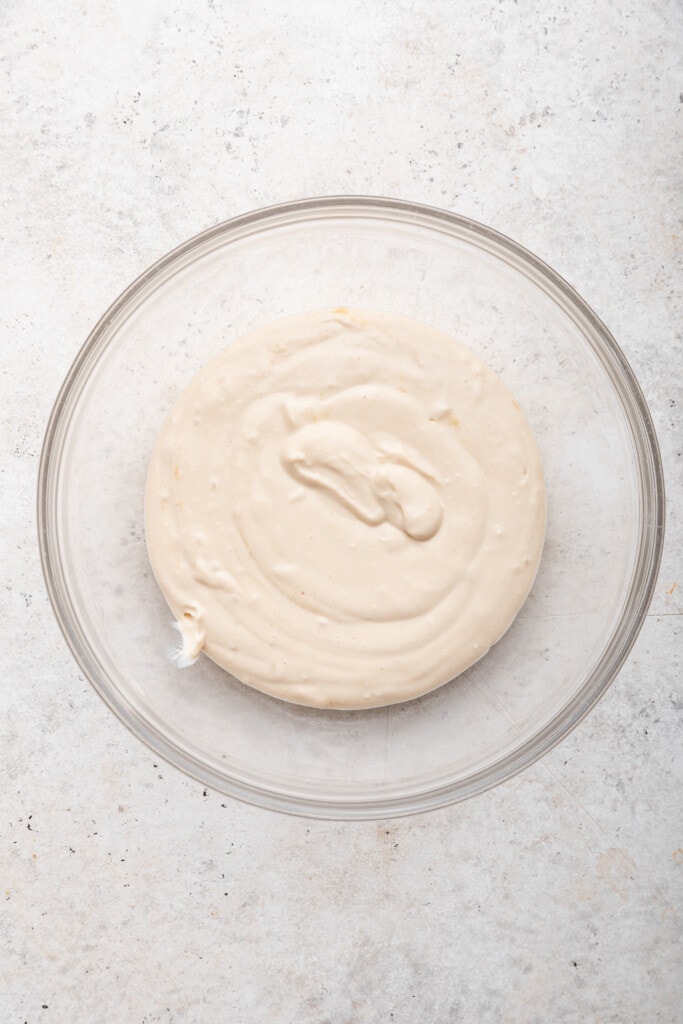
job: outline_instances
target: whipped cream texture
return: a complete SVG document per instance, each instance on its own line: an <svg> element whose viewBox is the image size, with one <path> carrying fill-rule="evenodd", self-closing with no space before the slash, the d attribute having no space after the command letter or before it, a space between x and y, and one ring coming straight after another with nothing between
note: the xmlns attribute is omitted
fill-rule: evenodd
<svg viewBox="0 0 683 1024"><path fill-rule="evenodd" d="M262 327L230 345L191 380L166 419L154 449L148 476L145 507L147 545L155 576L181 628L186 662L203 651L240 680L279 698L316 707L364 708L407 700L445 683L483 656L508 628L528 594L539 563L545 531L545 494L540 456L525 417L500 378L467 348L432 327L392 314L338 308L290 317Z"/></svg>

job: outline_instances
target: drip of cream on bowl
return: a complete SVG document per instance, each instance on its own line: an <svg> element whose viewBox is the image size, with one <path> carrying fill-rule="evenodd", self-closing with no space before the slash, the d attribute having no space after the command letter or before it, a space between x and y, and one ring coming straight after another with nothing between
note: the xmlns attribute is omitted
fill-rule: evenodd
<svg viewBox="0 0 683 1024"><path fill-rule="evenodd" d="M285 700L312 706L352 709L385 705L413 698L445 683L482 657L507 629L524 602L536 574L544 541L546 506L541 459L526 419L501 379L468 349L437 329L397 315L344 308L291 316L260 328L230 345L191 380L163 424L150 464L145 499L146 540L155 576L178 622L183 639L182 664L193 660L201 650L243 682Z"/></svg>

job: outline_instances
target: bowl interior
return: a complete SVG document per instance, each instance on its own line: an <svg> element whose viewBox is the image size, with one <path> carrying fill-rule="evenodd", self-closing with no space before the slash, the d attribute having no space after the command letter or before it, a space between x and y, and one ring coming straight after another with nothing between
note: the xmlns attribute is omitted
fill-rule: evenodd
<svg viewBox="0 0 683 1024"><path fill-rule="evenodd" d="M48 432L41 478L41 536L48 583L63 628L87 674L123 720L164 756L210 785L269 806L331 816L366 816L415 811L481 790L530 762L572 726L610 682L632 640L646 604L657 561L657 454L639 394L605 329L557 277L507 241L470 222L401 204L321 201L280 208L214 228L156 265L119 300L92 333L64 388ZM496 369L521 403L536 436L545 468L548 503L547 540L532 595L509 631L488 655L457 680L416 701L372 711L329 712L288 705L242 685L203 656L190 669L175 669L168 655L176 640L170 613L150 571L143 534L143 495L149 456L165 414L188 380L203 364L242 333L282 315L339 305L389 310L433 324L460 339Z"/></svg>

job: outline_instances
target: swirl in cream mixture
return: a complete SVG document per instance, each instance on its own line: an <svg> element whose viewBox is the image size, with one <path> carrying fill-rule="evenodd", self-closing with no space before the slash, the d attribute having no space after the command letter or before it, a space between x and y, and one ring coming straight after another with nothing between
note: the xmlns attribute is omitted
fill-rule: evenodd
<svg viewBox="0 0 683 1024"><path fill-rule="evenodd" d="M441 685L478 660L507 629L527 595L538 567L545 531L545 494L539 454L526 420L501 379L469 350L435 328L393 314L342 309L291 316L255 331L229 346L190 381L166 420L153 453L146 490L146 541L155 575L182 631L187 660L202 651L244 682L282 699L317 707L362 708L404 701Z"/></svg>

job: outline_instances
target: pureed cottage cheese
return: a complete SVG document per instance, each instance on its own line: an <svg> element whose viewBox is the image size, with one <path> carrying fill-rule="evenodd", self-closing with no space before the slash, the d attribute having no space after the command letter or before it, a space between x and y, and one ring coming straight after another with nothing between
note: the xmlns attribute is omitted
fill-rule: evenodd
<svg viewBox="0 0 683 1024"><path fill-rule="evenodd" d="M195 658L201 650L242 681L282 699L311 706L349 709L380 706L413 698L445 683L483 656L508 628L527 596L538 567L545 532L545 491L538 448L521 410L499 377L469 350L437 329L394 314L343 308L292 316L261 328L231 344L190 381L164 423L151 459L146 492L146 538L154 574L181 628L184 660Z"/></svg>

